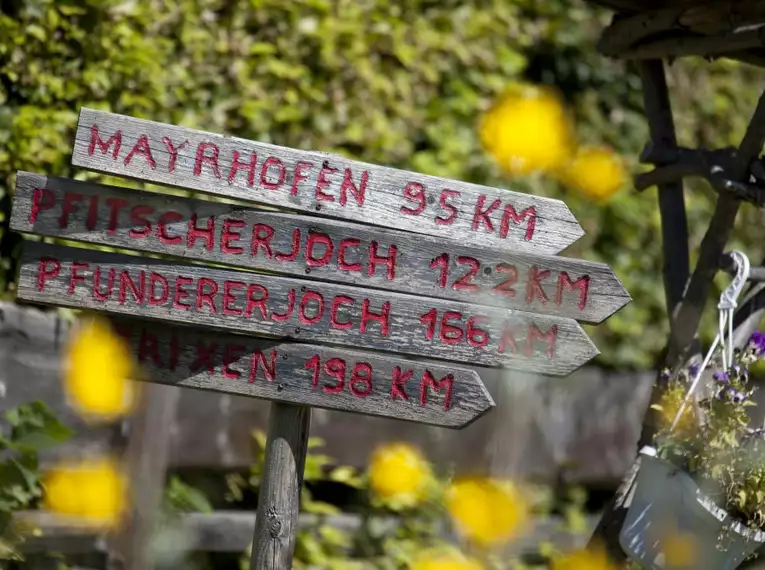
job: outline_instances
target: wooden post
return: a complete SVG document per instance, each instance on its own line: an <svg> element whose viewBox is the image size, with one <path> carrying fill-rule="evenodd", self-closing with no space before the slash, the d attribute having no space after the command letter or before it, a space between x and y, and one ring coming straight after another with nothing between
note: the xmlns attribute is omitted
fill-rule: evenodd
<svg viewBox="0 0 765 570"><path fill-rule="evenodd" d="M309 407L275 403L271 405L263 476L259 493L254 535L250 565L250 570L287 570L291 568L297 530L300 500L310 425L311 411Z"/></svg>

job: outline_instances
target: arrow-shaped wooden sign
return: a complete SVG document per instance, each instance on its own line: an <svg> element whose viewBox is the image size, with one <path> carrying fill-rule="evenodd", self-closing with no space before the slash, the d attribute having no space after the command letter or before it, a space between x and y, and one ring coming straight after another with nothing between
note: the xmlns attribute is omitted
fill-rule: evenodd
<svg viewBox="0 0 765 570"><path fill-rule="evenodd" d="M629 302L630 297L608 265L561 257L513 253L465 246L435 237L370 227L341 221L258 210L203 200L197 200L20 172L17 177L10 227L17 231L151 253L171 255L202 262L269 271L317 279L572 318L584 322L599 323Z"/></svg>
<svg viewBox="0 0 765 570"><path fill-rule="evenodd" d="M522 369L550 375L567 375L599 353L577 321L550 316L329 283L166 262L161 260L38 243L27 243L22 257L17 297L30 301L136 316L224 330L394 352L481 365Z"/></svg>
<svg viewBox="0 0 765 570"><path fill-rule="evenodd" d="M384 227L400 229L482 247L539 253L559 253L585 233L566 205L561 201L355 161L322 152L298 150L90 109L81 108L72 159L73 165L110 174L200 191L205 193Z"/></svg>
<svg viewBox="0 0 765 570"><path fill-rule="evenodd" d="M260 398L274 401L411 421L458 429L463 428L495 406L494 402L475 371L443 364L406 360L400 357L234 335L216 334L182 327L164 326L136 319L113 318L114 327L126 338L137 362L146 373L142 378L151 382Z"/></svg>

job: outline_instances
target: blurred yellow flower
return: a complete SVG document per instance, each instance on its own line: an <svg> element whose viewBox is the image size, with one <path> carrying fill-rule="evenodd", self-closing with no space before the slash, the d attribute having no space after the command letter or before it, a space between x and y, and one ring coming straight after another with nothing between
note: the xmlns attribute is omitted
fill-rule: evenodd
<svg viewBox="0 0 765 570"><path fill-rule="evenodd" d="M85 524L97 526L112 527L116 525L124 509L126 502L127 484L125 478L113 461L106 459L100 459L62 465L48 472L42 481L45 489L44 500L47 509L58 514L81 518Z"/></svg>
<svg viewBox="0 0 765 570"><path fill-rule="evenodd" d="M522 530L528 519L529 507L516 486L508 482L500 482L489 479L466 479L453 482L447 491L446 505L458 531L467 538L484 547L494 545L515 538Z"/></svg>
<svg viewBox="0 0 765 570"><path fill-rule="evenodd" d="M513 175L525 175L537 171L545 172L557 170L574 154L575 142L572 123L557 93L546 87L518 84L511 86L503 93L482 118L479 129L479 134L482 146L504 170Z"/></svg>
<svg viewBox="0 0 765 570"><path fill-rule="evenodd" d="M373 493L382 499L396 504L403 507L411 507L418 503L424 496L427 490L431 475L430 467L428 463L416 449L405 443L390 443L382 446L375 450L370 461L369 470L370 486Z"/></svg>
<svg viewBox="0 0 765 570"><path fill-rule="evenodd" d="M81 415L99 420L112 420L130 413L135 397L135 390L130 378L133 368L131 355L125 343L112 329L109 323L99 318L94 318L82 323L78 329L74 331L67 348L66 355L65 389L71 404Z"/></svg>
<svg viewBox="0 0 765 570"><path fill-rule="evenodd" d="M425 552L417 557L411 566L411 570L483 570L482 566L478 561L466 557L460 553L456 552Z"/></svg>
<svg viewBox="0 0 765 570"><path fill-rule="evenodd" d="M662 429L669 429L674 421L681 406L687 395L687 388L683 385L679 383L673 383L666 387L657 404L652 405L651 408L658 412L658 416L659 424ZM684 408L681 416L675 428L675 433L679 435L691 436L698 429L698 422L695 408L693 402L689 402Z"/></svg>
<svg viewBox="0 0 765 570"><path fill-rule="evenodd" d="M664 557L664 565L669 569L674 570L689 569L694 567L697 555L697 547L696 542L693 536L687 533L675 532L668 532L660 541L660 549Z"/></svg>
<svg viewBox="0 0 765 570"><path fill-rule="evenodd" d="M593 548L589 549L581 549L555 557L552 561L551 570L617 570L617 566L612 563L603 549L599 548Z"/></svg>
<svg viewBox="0 0 765 570"><path fill-rule="evenodd" d="M624 186L627 177L624 165L620 157L610 149L605 147L583 147L578 149L572 160L564 165L559 172L559 177L563 183L591 198L600 201L604 201L610 198Z"/></svg>

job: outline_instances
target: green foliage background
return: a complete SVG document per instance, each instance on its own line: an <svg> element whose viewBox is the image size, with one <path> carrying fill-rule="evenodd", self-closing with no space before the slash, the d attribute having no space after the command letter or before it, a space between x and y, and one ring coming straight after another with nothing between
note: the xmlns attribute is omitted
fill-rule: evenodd
<svg viewBox="0 0 765 570"><path fill-rule="evenodd" d="M609 21L609 14L576 0L160 0L3 0L0 4L0 192L0 214L7 220L15 171L21 169L62 176L94 177L73 171L68 164L79 105L307 149L320 149L378 163L565 199L588 233L566 255L611 263L635 301L600 327L589 329L603 354L601 365L650 366L663 346L667 327L662 289L659 220L654 189L638 195L627 188L608 205L596 205L546 179L504 180L479 147L476 131L477 118L509 81L527 79L559 86L575 111L582 141L612 144L634 164L647 138L638 78L627 65L598 56L594 46L600 28ZM736 63L687 60L672 65L671 82L681 144L713 147L738 143L765 77L760 70ZM735 245L757 260L761 259L765 234L759 213L747 207L739 221ZM714 202L712 192L700 183L691 185L688 200L693 249L699 244ZM4 231L0 244L2 267L0 289L11 295L19 240Z"/></svg>

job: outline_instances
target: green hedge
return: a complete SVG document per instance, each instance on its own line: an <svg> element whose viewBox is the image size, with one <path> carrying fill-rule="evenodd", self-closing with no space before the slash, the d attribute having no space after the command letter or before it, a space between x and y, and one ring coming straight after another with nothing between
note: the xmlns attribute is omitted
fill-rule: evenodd
<svg viewBox="0 0 765 570"><path fill-rule="evenodd" d="M600 28L609 21L609 14L573 0L179 0L7 0L0 4L0 155L1 215L7 220L14 174L17 168L64 176L74 176L69 160L78 107L83 105L300 148L330 151L373 162L565 199L588 232L567 254L610 263L636 300L591 334L602 351L601 365L650 366L663 345L667 327L662 291L658 212L654 189L639 195L626 190L606 206L595 205L545 179L504 180L480 149L476 133L477 118L507 82L523 78L559 86L577 113L579 135L586 141L610 143L634 163L647 138L638 77L623 64L600 57L593 48ZM742 134L764 74L758 70L738 64L688 61L675 64L671 78L682 144L734 145ZM693 184L688 202L694 249L701 240L713 202L713 193L702 184ZM747 207L737 233L737 245L759 260L765 242L759 214ZM19 240L3 231L0 288L11 295Z"/></svg>

